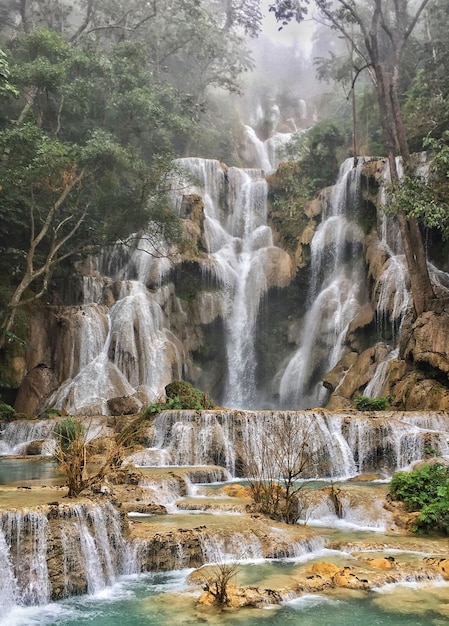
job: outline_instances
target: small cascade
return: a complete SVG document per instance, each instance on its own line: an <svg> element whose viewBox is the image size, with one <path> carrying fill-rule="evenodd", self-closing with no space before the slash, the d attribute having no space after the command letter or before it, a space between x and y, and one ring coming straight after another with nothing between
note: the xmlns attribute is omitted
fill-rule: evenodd
<svg viewBox="0 0 449 626"><path fill-rule="evenodd" d="M12 608L16 606L30 606L46 604L52 599L83 593L94 594L115 581L118 575L139 572L140 568L136 547L127 543L123 537L120 514L108 503L101 505L82 504L60 507L47 512L42 510L28 511L11 511L0 514L0 563L2 567L2 583L0 590L1 608Z"/></svg>
<svg viewBox="0 0 449 626"><path fill-rule="evenodd" d="M44 514L38 511L16 512L0 513L0 547L1 551L0 560L7 566L6 575L6 584L1 591L6 606L12 606L16 604L27 605L39 605L49 602L51 594L47 565L48 520ZM1 571L3 577L5 569Z"/></svg>
<svg viewBox="0 0 449 626"><path fill-rule="evenodd" d="M140 484L146 488L151 496L151 501L166 508L167 513L173 513L177 512L176 501L180 499L185 494L186 488L185 483L175 478L160 479L156 480L150 478L141 480Z"/></svg>
<svg viewBox="0 0 449 626"><path fill-rule="evenodd" d="M270 443L275 436L279 438L278 448L283 445L280 433L287 432L295 434L294 447L296 451L307 441L307 456L314 461L304 465L303 478L327 477L343 478L370 471L383 472L387 475L425 457L425 449L430 446L444 456L449 455L448 433L449 429L449 418L443 414L434 414L427 425L421 417L399 413L379 413L377 419L359 416L353 420L350 415L320 411L289 412L285 411L246 411L224 412L164 411L154 421L152 447L166 451L174 465L220 465L226 468L232 476L243 475L250 468L256 468L258 475L263 475L265 459L264 442Z"/></svg>
<svg viewBox="0 0 449 626"><path fill-rule="evenodd" d="M261 543L255 534L251 533L231 533L233 534L220 537L208 534L200 535L200 545L202 550L204 562L211 564L222 564L226 562L262 559L264 553Z"/></svg>
<svg viewBox="0 0 449 626"><path fill-rule="evenodd" d="M315 501L309 503L305 509L303 515L303 521L313 527L337 528L348 530L360 530L374 532L384 532L389 524L392 524L392 516L383 507L383 503L381 500L369 499L368 503L362 503L356 504L352 501L350 493L345 494L343 489L343 495L339 494L339 502L341 507L337 515L334 502L324 490L315 494Z"/></svg>
<svg viewBox="0 0 449 626"><path fill-rule="evenodd" d="M362 395L373 398L384 396L384 389L388 378L390 362L398 357L399 353L399 349L397 348L390 351L386 359L378 363L374 374L364 390Z"/></svg>
<svg viewBox="0 0 449 626"><path fill-rule="evenodd" d="M53 433L56 422L50 418L46 420L18 420L8 423L4 423L0 425L0 455L18 455L23 454L29 444L34 441L43 441L42 449L44 454L49 455L53 454L54 446L54 440Z"/></svg>
<svg viewBox="0 0 449 626"><path fill-rule="evenodd" d="M137 566L129 557L128 546L123 538L119 513L107 502L101 507L97 505L86 507L82 505L75 505L70 513L72 535L64 545L64 563L68 562L73 552L76 548L73 539L80 548L80 554L82 565L86 580L87 593L94 594L113 582L119 574L132 573L137 570ZM65 571L70 571L67 567Z"/></svg>
<svg viewBox="0 0 449 626"><path fill-rule="evenodd" d="M250 125L244 125L244 130L248 145L249 154L248 159L254 166L262 169L267 175L275 171L279 165L281 161L286 160L284 157L284 147L292 138L294 132L276 132L263 142L258 136L256 132Z"/></svg>
<svg viewBox="0 0 449 626"><path fill-rule="evenodd" d="M221 310L224 321L227 363L227 374L222 401L226 406L252 408L257 406L259 396L256 383L255 331L260 302L263 295L271 287L287 284L290 278L290 261L287 254L273 246L272 233L267 224L267 185L260 170L244 170L232 167L224 170L218 162L195 158L179 159L177 165L186 172L186 178L177 185L181 189L183 195L196 193L203 197L205 206L205 220L204 229L209 257L205 263L205 271L217 280L220 286ZM182 202L182 196L174 199L175 206ZM197 181L196 185L189 184L189 178Z"/></svg>
<svg viewBox="0 0 449 626"><path fill-rule="evenodd" d="M356 167L353 159L347 159L342 166L321 223L314 236L311 246L311 278L308 295L309 308L303 324L302 337L299 347L286 366L280 382L280 404L285 407L304 407L319 406L325 402L326 392L319 382L322 376L336 364L341 356L348 325L358 312L363 301L363 261L361 255L364 237L363 229L353 221L360 201L360 184L363 161L359 159Z"/></svg>

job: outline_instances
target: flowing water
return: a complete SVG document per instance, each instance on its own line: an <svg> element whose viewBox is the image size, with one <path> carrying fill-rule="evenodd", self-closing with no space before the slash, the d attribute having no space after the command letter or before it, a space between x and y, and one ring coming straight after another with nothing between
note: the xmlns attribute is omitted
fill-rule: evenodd
<svg viewBox="0 0 449 626"><path fill-rule="evenodd" d="M236 412L204 411L199 414L193 411L164 411L156 417L153 427L151 449L160 451L159 459L163 459L162 465L203 465L210 464L224 466L232 476L238 475L238 466L242 464L247 467L256 466L260 469L263 459L264 447L268 446L274 435L278 437L278 447L283 445L278 432L291 433L290 443L297 440L300 449L300 442L306 439L312 447L308 451L316 461L303 472L311 477L328 477L341 478L369 471L384 472L387 476L424 457L426 448L430 445L442 455L449 455L448 433L449 429L449 417L444 413L434 413L425 421L420 414L406 413L379 413L377 418L357 416L356 420L345 414L322 411L289 412L285 411L248 411Z"/></svg>
<svg viewBox="0 0 449 626"><path fill-rule="evenodd" d="M362 248L364 237L363 229L354 221L360 200L360 185L362 166L361 159L354 167L354 159L347 159L341 167L338 180L333 189L327 206L311 244L311 277L307 299L309 306L303 325L302 336L298 349L287 364L280 383L280 400L283 407L305 407L320 406L325 402L326 391L320 382L321 377L336 365L341 356L349 323L356 315L364 301Z"/></svg>
<svg viewBox="0 0 449 626"><path fill-rule="evenodd" d="M223 393L222 403L228 407L251 408L257 406L259 394L256 383L256 366L255 341L256 325L261 299L269 287L276 285L283 279L278 277L282 268L277 266L275 260L282 251L274 246L271 229L267 225L267 185L262 170L244 170L232 167L224 170L219 162L195 158L177 160L178 167L186 172L186 178L180 179L177 186L182 190L182 195L173 201L179 205L184 195L195 193L201 195L205 204L204 212L205 218L204 230L209 257L205 265L205 271L217 280L220 287L219 302L225 328L226 360L227 370ZM189 184L189 180L194 180L195 184Z"/></svg>
<svg viewBox="0 0 449 626"><path fill-rule="evenodd" d="M108 501L55 504L49 515L39 508L0 512L0 565L2 572L0 626L72 626L93 623L97 625L132 624L220 624L317 625L332 623L370 626L391 625L445 624L448 586L437 577L424 583L408 575L400 584L382 586L369 593L334 590L325 594L304 594L299 598L287 591L282 605L222 612L198 606L195 601L201 590L188 581L191 543L179 543L171 562L179 571L142 573L146 559L158 534L197 533L202 562L219 563L240 560L238 583L266 588L291 588L292 575L313 562L327 560L342 564L354 562L353 551L369 550L372 555L389 553L418 562L426 554L444 553L447 543L383 534L392 524L392 516L381 507L386 491L385 483L335 482L335 478L368 469L389 473L423 456L423 441L433 441L447 456L448 418L444 413L424 414L397 413L384 418L378 416L352 418L348 415L322 412L165 412L156 419L153 429L150 459L170 460L172 466L143 468L143 485L152 501L168 506L168 516L128 514L141 539L129 539L123 531L123 516ZM304 481L304 518L317 535L298 539L291 531L268 520L263 534L243 514L247 501L227 496L223 482L242 468L242 449L258 464L259 445L284 419L283 429L304 434L304 429L326 450L314 472L321 481ZM340 493L341 509L338 516L329 498L329 488ZM51 588L61 597L71 596L57 602L50 602ZM335 476L331 482L322 481L324 475ZM56 570L52 564L54 557L61 561ZM278 558L263 559L268 553Z"/></svg>
<svg viewBox="0 0 449 626"><path fill-rule="evenodd" d="M286 602L280 607L268 607L264 609L245 609L222 612L197 608L186 581L188 571L158 574L149 574L122 578L107 590L93 596L84 596L40 607L18 608L0 618L0 626L80 626L93 623L97 626L146 626L209 625L268 626L283 626L288 623L294 626L327 626L331 623L340 626L441 626L446 626L448 619L446 609L448 587L420 586L412 583L385 589L360 597L355 593L353 599L343 595L305 595L300 598ZM263 574L258 574L255 580L263 582Z"/></svg>

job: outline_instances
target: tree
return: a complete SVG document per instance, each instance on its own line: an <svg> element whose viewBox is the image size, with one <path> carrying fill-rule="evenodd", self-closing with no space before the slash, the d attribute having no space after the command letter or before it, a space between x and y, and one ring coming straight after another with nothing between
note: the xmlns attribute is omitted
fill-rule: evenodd
<svg viewBox="0 0 449 626"><path fill-rule="evenodd" d="M305 507L305 485L301 479L313 476L320 457L320 452L310 436L310 427L306 422L296 419L294 415L286 415L283 420L274 422L270 428L264 428L262 434L257 439L243 444L243 457L245 461L245 475L247 475L252 496L258 510L272 518L289 524L296 524Z"/></svg>
<svg viewBox="0 0 449 626"><path fill-rule="evenodd" d="M239 571L240 567L239 562L231 562L221 561L211 566L207 565L200 569L199 572L203 589L213 597L215 605L222 607L226 606L229 602L228 592L230 583Z"/></svg>
<svg viewBox="0 0 449 626"><path fill-rule="evenodd" d="M18 96L18 91L11 83L9 79L10 77L10 70L8 61L6 53L0 48L0 97L3 96L11 95Z"/></svg>
<svg viewBox="0 0 449 626"><path fill-rule="evenodd" d="M322 20L353 44L358 59L355 78L364 69L369 69L373 77L393 186L397 184L399 178L395 156L400 155L403 159L406 171L410 168L410 153L400 103L400 84L403 55L415 28L430 0L420 0L416 7L410 0L400 0L392 5L385 0L371 0L367 3L360 3L353 0L337 0L333 5L326 0L314 0ZM435 296L428 272L425 251L418 221L412 217L408 219L400 212L397 216L410 276L412 294L415 311L417 315L430 308ZM309 12L309 0L278 0L269 8L285 26L292 19L302 21Z"/></svg>
<svg viewBox="0 0 449 626"><path fill-rule="evenodd" d="M422 150L424 141L427 137L440 138L445 131L449 130L448 100L449 94L449 47L447 35L447 2L443 0L433 0L426 10L424 27L422 37L415 44L414 56L415 60L415 67L419 69L414 76L412 84L407 93L407 97L403 109L407 132L413 149L417 151Z"/></svg>
<svg viewBox="0 0 449 626"><path fill-rule="evenodd" d="M162 229L168 241L177 235L177 218L169 211L165 196L172 159L172 137L182 123L176 110L176 101L167 90L152 89L145 84L145 76L135 70L136 57L132 50L114 50L107 68L102 57L93 58L70 45L54 32L39 28L13 44L11 76L21 97L6 103L3 126L0 130L0 214L4 227L0 236L1 266L11 288L0 330L0 347L11 337L18 308L40 299L45 295L55 270L119 240L127 241L130 234L140 230L140 236L152 219L153 226L147 233L148 238L159 240ZM145 133L149 148L144 148L138 140L142 128L153 129ZM117 110L124 117L125 124L117 122Z"/></svg>
<svg viewBox="0 0 449 626"><path fill-rule="evenodd" d="M69 417L55 425L56 446L54 456L66 478L66 484L68 488L68 497L77 497L84 491L94 485L99 483L115 468L120 466L125 448L135 439L143 423L142 417L138 416L119 432L115 436L111 441L100 463L92 466L92 456L89 446L92 439L92 425Z"/></svg>

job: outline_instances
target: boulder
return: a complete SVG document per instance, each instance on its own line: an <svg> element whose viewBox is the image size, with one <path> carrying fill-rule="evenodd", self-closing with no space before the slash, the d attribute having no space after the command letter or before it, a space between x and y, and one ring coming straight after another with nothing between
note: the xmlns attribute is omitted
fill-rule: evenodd
<svg viewBox="0 0 449 626"><path fill-rule="evenodd" d="M411 372L406 375L404 371L404 378L398 377L398 383L391 385L389 393L392 405L403 410L449 410L449 389L439 382L435 380L427 378L420 372Z"/></svg>
<svg viewBox="0 0 449 626"><path fill-rule="evenodd" d="M142 403L138 399L133 396L120 396L109 399L107 402L108 409L111 415L115 416L124 415L129 415L138 413L142 406Z"/></svg>
<svg viewBox="0 0 449 626"><path fill-rule="evenodd" d="M438 562L438 566L437 566L439 571L442 575L445 580L449 580L449 559L442 559Z"/></svg>
<svg viewBox="0 0 449 626"><path fill-rule="evenodd" d="M418 317L412 328L412 333L405 350L404 358L409 359L418 364L429 366L438 370L448 376L449 374L449 312L442 312L438 313L431 311L427 311Z"/></svg>
<svg viewBox="0 0 449 626"><path fill-rule="evenodd" d="M307 569L307 572L318 575L324 577L331 577L341 570L341 567L336 565L331 562L317 562Z"/></svg>
<svg viewBox="0 0 449 626"><path fill-rule="evenodd" d="M59 382L53 370L44 363L38 365L27 374L19 390L14 408L18 412L30 415L34 415L38 414L42 404L59 385Z"/></svg>
<svg viewBox="0 0 449 626"><path fill-rule="evenodd" d="M41 455L42 453L43 440L37 440L29 443L26 447L23 452L23 454L33 456Z"/></svg>

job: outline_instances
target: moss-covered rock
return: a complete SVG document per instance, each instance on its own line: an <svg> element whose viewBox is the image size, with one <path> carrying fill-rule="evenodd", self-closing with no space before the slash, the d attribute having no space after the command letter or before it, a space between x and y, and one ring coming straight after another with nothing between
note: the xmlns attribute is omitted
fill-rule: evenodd
<svg viewBox="0 0 449 626"><path fill-rule="evenodd" d="M196 388L186 381L174 381L164 388L168 399L178 398L179 402L183 409L198 410L215 408L215 404L210 400L207 394Z"/></svg>

